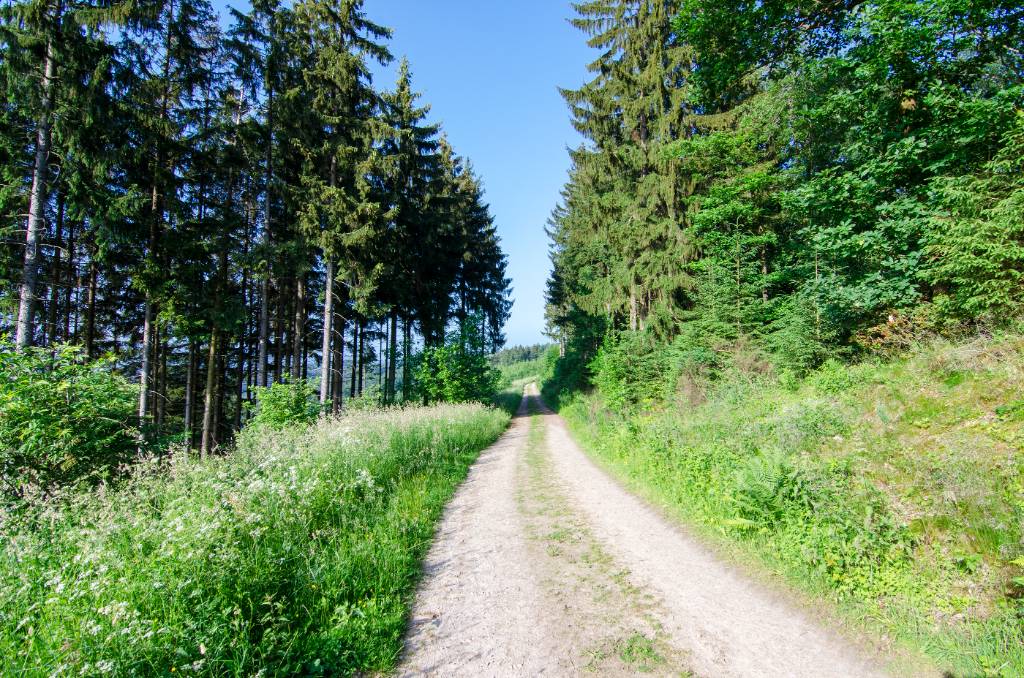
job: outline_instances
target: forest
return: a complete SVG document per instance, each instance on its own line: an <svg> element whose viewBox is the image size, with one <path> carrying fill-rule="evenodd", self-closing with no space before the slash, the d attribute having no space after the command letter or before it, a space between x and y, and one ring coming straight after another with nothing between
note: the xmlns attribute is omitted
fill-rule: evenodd
<svg viewBox="0 0 1024 678"><path fill-rule="evenodd" d="M875 2L792 0L770 3L679 1L643 2L595 1L577 3L575 24L598 55L589 68L593 77L580 88L563 90L575 126L586 141L572 151L572 172L549 227L554 243L554 271L548 286L548 319L556 337L589 362L610 332L641 332L655 344L673 344L699 362L701 351L722 343L747 342L765 353L777 367L801 374L832 357L851 357L882 344L891 349L915 331L986 326L1017 314L1024 296L1020 273L1024 247L1024 56L1021 52L1024 6L1017 2L961 0L886 0Z"/></svg>
<svg viewBox="0 0 1024 678"><path fill-rule="evenodd" d="M373 22L359 1L285 3L261 0L221 18L208 0L162 0L135 2L24 0L0 8L0 328L6 375L33 374L58 355L65 366L101 360L105 371L135 385L137 419L131 423L153 450L178 441L205 454L230 441L246 419L258 388L310 379L324 409L339 412L348 397L393 403L421 398L413 383L420 348L442 346L452 328L481 355L500 349L511 303L505 261L481 183L469 160L458 155L417 94L407 60L390 90L377 87L371 74L392 62L389 29Z"/></svg>

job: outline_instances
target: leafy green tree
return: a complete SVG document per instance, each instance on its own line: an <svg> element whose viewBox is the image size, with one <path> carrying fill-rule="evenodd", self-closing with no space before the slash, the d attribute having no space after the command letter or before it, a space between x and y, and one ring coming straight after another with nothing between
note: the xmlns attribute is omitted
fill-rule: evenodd
<svg viewBox="0 0 1024 678"><path fill-rule="evenodd" d="M476 322L468 322L463 329L450 334L443 345L428 347L420 354L415 376L417 387L424 403L437 402L468 402L472 401L489 402L496 393L501 374L492 367L483 352L486 341Z"/></svg>

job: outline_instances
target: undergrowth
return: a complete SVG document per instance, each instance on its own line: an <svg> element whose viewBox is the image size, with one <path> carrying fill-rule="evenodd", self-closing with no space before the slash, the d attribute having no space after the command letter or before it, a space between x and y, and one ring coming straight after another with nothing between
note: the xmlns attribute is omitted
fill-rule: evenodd
<svg viewBox="0 0 1024 678"><path fill-rule="evenodd" d="M956 344L940 342L920 347L904 358L849 366L832 361L804 377L726 366L712 379L685 379L664 398L648 399L613 390L613 407L600 389L589 395L562 396L561 411L586 449L630 486L690 524L738 558L775 572L809 594L830 599L846 617L920 650L957 676L1024 676L1024 506L1024 338L1011 336ZM617 383L598 360L594 382Z"/></svg>
<svg viewBox="0 0 1024 678"><path fill-rule="evenodd" d="M233 455L200 463L183 458L168 471L138 467L135 476L117 491L70 493L39 508L0 513L0 675L339 675L388 670L395 665L419 568L441 511L479 451L496 439L509 421L506 413L475 404L354 414L301 429L245 431Z"/></svg>

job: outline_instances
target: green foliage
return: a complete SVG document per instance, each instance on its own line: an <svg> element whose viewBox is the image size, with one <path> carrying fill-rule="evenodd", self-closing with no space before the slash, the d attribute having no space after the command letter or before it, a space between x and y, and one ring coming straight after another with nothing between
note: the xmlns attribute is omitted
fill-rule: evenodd
<svg viewBox="0 0 1024 678"><path fill-rule="evenodd" d="M456 344L447 344L441 347L424 350L416 371L416 383L427 402L487 402L495 395L500 377L498 371L491 367L485 356L466 351Z"/></svg>
<svg viewBox="0 0 1024 678"><path fill-rule="evenodd" d="M518 346L507 347L498 352L491 357L492 363L499 367L526 362L531 362L543 358L550 348L550 344L538 344L529 346Z"/></svg>
<svg viewBox="0 0 1024 678"><path fill-rule="evenodd" d="M266 428L273 430L280 430L291 426L314 423L320 413L320 407L316 399L317 395L315 383L304 380L297 380L292 382L276 383L267 388L255 388L256 403L253 416L248 425L256 429Z"/></svg>
<svg viewBox="0 0 1024 678"><path fill-rule="evenodd" d="M1024 36L1021 7L993 1L927 0L822 3L803 0L763 3L699 0L647 4L623 0L581 4L576 22L606 54L592 66L601 76L580 90L566 93L575 125L594 143L572 152L573 172L551 220L554 268L548 288L549 323L568 336L601 321L612 331L647 330L666 343L687 332L708 335L709 343L751 343L770 354L776 366L801 376L831 357L844 357L864 346L856 337L932 302L948 328L967 322L1001 324L1024 308L1022 250L1024 58L1016 47ZM660 75L660 101L677 103L664 109L646 99L653 75ZM664 7L677 14L670 33L658 32ZM638 401L635 395L607 389L615 402ZM645 166L655 148L661 161ZM636 92L627 103L621 91ZM641 108L643 125L633 127Z"/></svg>
<svg viewBox="0 0 1024 678"><path fill-rule="evenodd" d="M243 432L233 455L201 462L177 458L169 474L142 472L124 489L101 496L80 492L38 514L0 517L0 674L39 675L56 671L81 675L342 675L386 673L397 661L422 560L444 507L479 452L505 430L509 416L492 408L465 405L356 414L309 427L278 431L250 428Z"/></svg>
<svg viewBox="0 0 1024 678"><path fill-rule="evenodd" d="M543 373L547 364L545 358L541 357L526 361L504 364L500 364L497 368L500 374L502 383L510 383L532 377L540 377Z"/></svg>
<svg viewBox="0 0 1024 678"><path fill-rule="evenodd" d="M1024 301L1022 273L1024 269L1024 111L1018 110L1016 124L1006 133L1002 148L995 158L985 164L980 174L969 178L943 177L932 184L933 199L938 207L932 217L935 227L930 252L935 259L925 276L947 291L939 299L940 308L953 316L991 320L1018 315ZM1011 101L1022 97L1018 95L1005 97Z"/></svg>
<svg viewBox="0 0 1024 678"><path fill-rule="evenodd" d="M115 477L122 472L122 467L136 459L140 439L136 415L137 389L113 371L110 360L87 362L79 349L67 346L16 352L7 340L0 340L0 494L7 499L52 491L82 481L93 483Z"/></svg>
<svg viewBox="0 0 1024 678"><path fill-rule="evenodd" d="M593 375L593 381L612 409L618 410L650 402L661 395L658 387L663 381L668 368L666 352L660 350L654 338L645 333L623 333L608 337L589 367Z"/></svg>
<svg viewBox="0 0 1024 678"><path fill-rule="evenodd" d="M459 330L449 335L446 342L440 346L427 348L420 354L415 371L416 385L425 402L490 402L497 392L501 373L492 366L484 353L484 339L476 321L472 319Z"/></svg>

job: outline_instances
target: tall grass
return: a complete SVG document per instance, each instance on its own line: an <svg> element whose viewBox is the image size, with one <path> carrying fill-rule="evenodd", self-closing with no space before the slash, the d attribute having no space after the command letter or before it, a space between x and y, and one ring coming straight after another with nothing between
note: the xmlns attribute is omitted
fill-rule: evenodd
<svg viewBox="0 0 1024 678"><path fill-rule="evenodd" d="M900 360L846 366L832 361L801 382L735 370L700 386L705 401L697 405L685 388L664 404L621 411L608 406L599 393L569 401L560 409L587 450L627 484L689 523L738 559L755 562L815 596L830 598L845 615L918 648L958 676L1024 676L1024 366L1024 338L1014 336L962 344L934 343Z"/></svg>
<svg viewBox="0 0 1024 678"><path fill-rule="evenodd" d="M300 430L244 432L232 456L205 462L179 461L168 471L143 470L122 489L102 494L72 494L42 510L0 514L0 675L334 675L387 670L395 664L420 564L444 505L480 450L496 439L508 423L507 413L475 404L350 415Z"/></svg>

